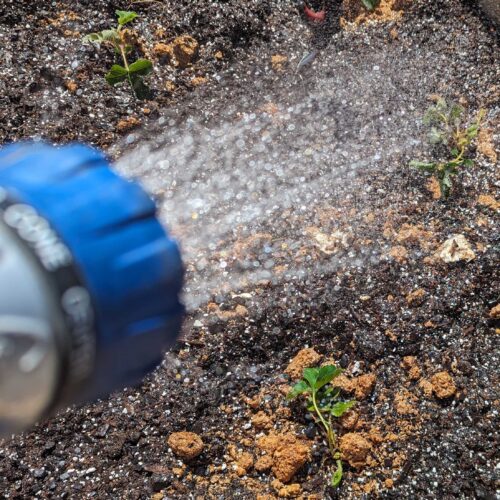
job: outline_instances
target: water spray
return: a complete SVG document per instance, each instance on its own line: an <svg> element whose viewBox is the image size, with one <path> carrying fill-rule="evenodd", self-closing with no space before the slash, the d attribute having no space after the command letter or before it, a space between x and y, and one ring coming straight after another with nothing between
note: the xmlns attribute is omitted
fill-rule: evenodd
<svg viewBox="0 0 500 500"><path fill-rule="evenodd" d="M78 144L57 148L40 143L13 144L0 151L0 436L5 436L24 429L61 408L94 400L122 387L135 385L162 361L164 350L174 342L180 329L184 308L179 299L183 278L183 268L178 247L158 221L154 203L138 184L124 179L112 171L105 157L93 149Z"/></svg>

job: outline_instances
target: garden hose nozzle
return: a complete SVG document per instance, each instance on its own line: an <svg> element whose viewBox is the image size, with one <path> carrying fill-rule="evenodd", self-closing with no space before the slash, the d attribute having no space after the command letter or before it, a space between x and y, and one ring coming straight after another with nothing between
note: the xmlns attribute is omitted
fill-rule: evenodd
<svg viewBox="0 0 500 500"><path fill-rule="evenodd" d="M161 362L165 349L172 344L179 332L184 310L179 298L184 275L178 245L170 238L157 219L154 203L137 183L123 179L111 170L105 156L87 146L76 145L57 148L41 143L20 143L0 149L0 437L26 428L40 419L67 405L86 402L105 396L117 389L136 384Z"/></svg>

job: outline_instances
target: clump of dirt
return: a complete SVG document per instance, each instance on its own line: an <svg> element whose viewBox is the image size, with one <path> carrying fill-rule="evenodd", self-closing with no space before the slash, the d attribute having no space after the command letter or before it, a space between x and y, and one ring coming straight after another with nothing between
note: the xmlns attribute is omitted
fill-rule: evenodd
<svg viewBox="0 0 500 500"><path fill-rule="evenodd" d="M435 374L430 380L433 390L434 394L440 399L444 399L452 397L456 392L456 387L453 379L448 372L444 371Z"/></svg>
<svg viewBox="0 0 500 500"><path fill-rule="evenodd" d="M416 356L405 356L401 364L408 372L409 379L413 381L420 379L422 372L418 364Z"/></svg>
<svg viewBox="0 0 500 500"><path fill-rule="evenodd" d="M270 455L263 455L258 458L258 459L255 464L255 469L259 472L264 472L270 470L274 463L274 458Z"/></svg>
<svg viewBox="0 0 500 500"><path fill-rule="evenodd" d="M372 373L366 374L353 378L349 378L345 375L341 375L337 377L332 381L332 385L340 388L346 392L350 393L354 393L356 399L362 400L368 397L372 392L376 382L376 375Z"/></svg>
<svg viewBox="0 0 500 500"><path fill-rule="evenodd" d="M119 133L124 133L129 131L139 126L140 126L141 122L139 118L133 116L122 119L117 123L116 128Z"/></svg>
<svg viewBox="0 0 500 500"><path fill-rule="evenodd" d="M273 427L273 423L271 418L263 411L259 412L253 416L251 421L253 426L257 429L261 430L265 430L269 429Z"/></svg>
<svg viewBox="0 0 500 500"><path fill-rule="evenodd" d="M391 257L397 262L401 264L406 262L408 258L408 251L404 246L398 245L393 247L392 247L389 252L390 257Z"/></svg>
<svg viewBox="0 0 500 500"><path fill-rule="evenodd" d="M396 21L402 17L405 6L409 4L410 0L381 0L377 7L371 12L366 9L360 1L356 0L344 0L342 4L344 24L351 23L358 25L368 21L373 22L383 22Z"/></svg>
<svg viewBox="0 0 500 500"><path fill-rule="evenodd" d="M421 305L424 301L426 296L426 291L420 288L418 289L413 291L406 295L406 301L408 305L412 307Z"/></svg>
<svg viewBox="0 0 500 500"><path fill-rule="evenodd" d="M478 135L477 148L480 153L484 155L488 158L494 163L496 163L498 159L498 155L493 139L493 133L491 129L486 128L482 128Z"/></svg>
<svg viewBox="0 0 500 500"><path fill-rule="evenodd" d="M285 373L289 374L292 379L299 379L302 377L304 369L307 368L312 367L318 364L322 357L321 355L316 352L313 348L306 348L299 351L292 360L285 370Z"/></svg>
<svg viewBox="0 0 500 500"><path fill-rule="evenodd" d="M367 459L371 450L371 443L359 433L347 433L342 436L339 441L339 446L342 455L342 459L347 461L351 466L357 468L362 467L367 464Z"/></svg>
<svg viewBox="0 0 500 500"><path fill-rule="evenodd" d="M489 311L489 317L493 319L500 319L500 303L495 306Z"/></svg>
<svg viewBox="0 0 500 500"><path fill-rule="evenodd" d="M296 483L287 485L285 485L280 481L276 479L272 482L272 486L278 495L279 498L296 498L302 493L302 489L300 485ZM270 498L264 497L268 500Z"/></svg>
<svg viewBox="0 0 500 500"><path fill-rule="evenodd" d="M271 469L276 478L283 483L289 482L297 472L306 463L310 456L311 445L307 440L301 439L291 433L279 434L271 433L260 438L257 442L258 448L267 454L267 456L272 457L272 462ZM264 463L267 465L270 461L266 461L259 464L259 468L263 467Z"/></svg>
<svg viewBox="0 0 500 500"><path fill-rule="evenodd" d="M416 402L417 404L417 400L416 396L406 389L402 389L396 393L394 399L394 407L396 411L400 415L416 415L418 412Z"/></svg>
<svg viewBox="0 0 500 500"><path fill-rule="evenodd" d="M236 446L230 445L228 448L229 454L235 462L236 467L235 471L238 476L241 477L248 473L254 466L254 457L252 453L245 451L241 451L237 450Z"/></svg>
<svg viewBox="0 0 500 500"><path fill-rule="evenodd" d="M500 210L500 202L497 201L493 196L489 195L482 194L478 196L477 201L479 205L485 206L492 209L493 210Z"/></svg>
<svg viewBox="0 0 500 500"><path fill-rule="evenodd" d="M192 432L177 432L171 434L168 439L168 444L176 455L187 461L191 460L199 456L203 452L204 444L200 436Z"/></svg>
<svg viewBox="0 0 500 500"><path fill-rule="evenodd" d="M194 63L199 54L199 43L195 38L189 35L183 35L177 37L170 43L159 42L154 45L153 52L162 62L170 63L175 67L182 69L186 68Z"/></svg>

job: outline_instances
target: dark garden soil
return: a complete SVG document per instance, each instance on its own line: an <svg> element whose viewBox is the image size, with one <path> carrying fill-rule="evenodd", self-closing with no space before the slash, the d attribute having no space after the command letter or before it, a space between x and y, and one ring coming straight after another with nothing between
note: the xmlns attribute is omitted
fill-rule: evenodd
<svg viewBox="0 0 500 500"><path fill-rule="evenodd" d="M333 14L322 28L310 28L297 3L277 0L194 0L133 2L140 16L133 28L140 34L135 51L154 60L155 73L147 80L155 95L149 101L137 101L126 86L108 87L103 77L114 55L81 43L82 35L110 26L116 8L128 9L132 3L104 0L55 2L0 0L0 143L37 136L57 143L79 140L99 146L118 158L140 134L140 128L159 130L159 116L180 122L189 115L214 123L242 100L278 104L284 87L299 100L341 67L374 64L386 57L399 61L398 79L373 88L373 93L408 95L419 117L434 92L462 102L472 114L484 107L488 118L473 154L476 166L462 175L448 203L435 199L436 187L419 172L407 169L404 155L386 172L362 174L332 191L331 200L318 211L316 226L306 228L294 249L284 249L275 268L310 257L318 263L333 254L375 247L384 256L372 265L356 265L347 258L333 271L311 274L304 280L261 282L235 294L218 294L186 319L183 335L164 363L141 387L121 392L102 402L69 410L0 446L0 494L7 498L304 498L494 498L498 487L500 403L498 235L498 157L500 113L500 52L495 29L470 2L451 0L382 1L381 9L367 17L354 0L344 2L342 22ZM302 367L332 361L346 369L341 388L359 402L337 425L344 462L344 480L337 491L328 486L332 465L322 438L300 403L286 403L285 393ZM169 45L182 35L191 35L199 45L198 55L185 63L171 60L159 44ZM203 440L202 453L188 460L172 439L172 433L188 431ZM299 77L294 70L305 50L320 47L319 59ZM302 223L294 213L283 227L264 224L260 234L284 232ZM250 256L262 240L239 242ZM197 440L186 434L187 450L196 450ZM447 251L442 245L457 234Z"/></svg>

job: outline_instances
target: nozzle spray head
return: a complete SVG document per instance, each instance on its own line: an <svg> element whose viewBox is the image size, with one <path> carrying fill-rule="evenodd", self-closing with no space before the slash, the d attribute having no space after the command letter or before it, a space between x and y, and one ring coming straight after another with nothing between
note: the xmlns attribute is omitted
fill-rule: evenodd
<svg viewBox="0 0 500 500"><path fill-rule="evenodd" d="M183 277L183 268L178 247L158 222L154 203L137 183L125 180L112 171L104 156L91 148L78 145L56 148L43 144L15 144L0 150L0 433L5 434L21 429L62 406L94 400L122 387L136 384L161 361L164 350L173 343L179 331L184 310L179 298Z"/></svg>

